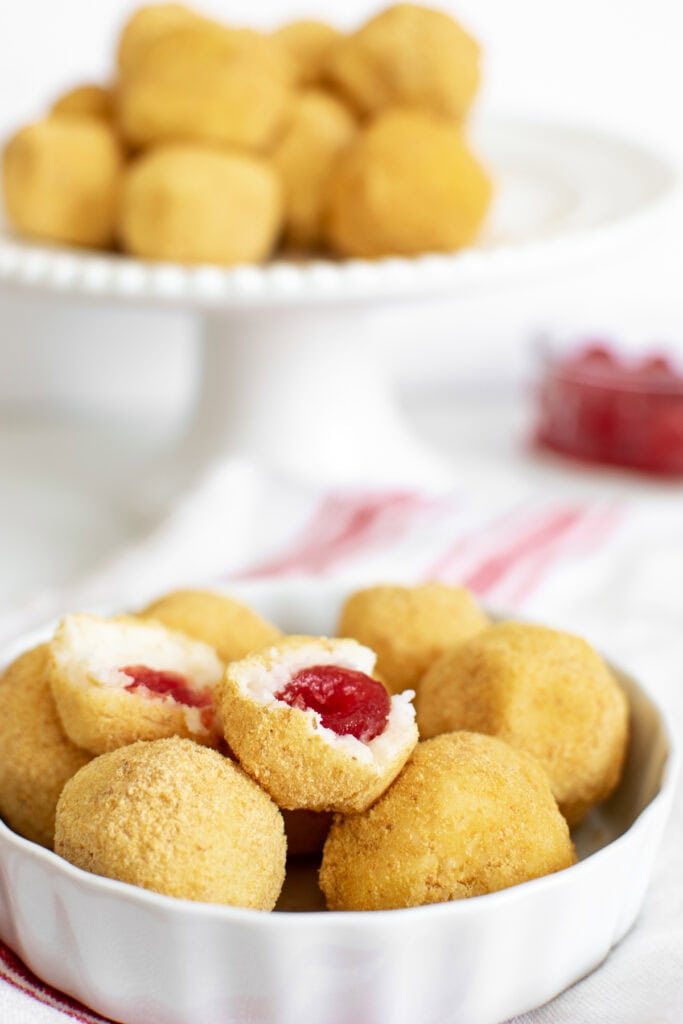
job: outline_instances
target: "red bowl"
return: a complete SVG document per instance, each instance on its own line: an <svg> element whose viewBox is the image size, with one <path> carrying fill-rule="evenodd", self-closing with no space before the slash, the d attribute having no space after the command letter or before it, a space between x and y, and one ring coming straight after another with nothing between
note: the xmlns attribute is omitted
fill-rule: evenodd
<svg viewBox="0 0 683 1024"><path fill-rule="evenodd" d="M561 353L547 353L538 390L538 412L534 440L541 447L589 462L626 467L657 475L683 476L683 375L666 354L656 351L635 358L619 353L609 345L601 342L586 342Z"/></svg>

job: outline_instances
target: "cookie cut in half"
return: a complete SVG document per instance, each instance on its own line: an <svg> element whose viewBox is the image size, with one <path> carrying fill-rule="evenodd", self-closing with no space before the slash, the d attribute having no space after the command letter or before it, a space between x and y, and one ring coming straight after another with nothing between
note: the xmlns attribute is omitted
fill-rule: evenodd
<svg viewBox="0 0 683 1024"><path fill-rule="evenodd" d="M205 745L215 745L221 739L214 712L214 689L223 672L223 664L212 647L155 623L124 617L107 619L85 614L69 615L63 620L50 644L50 677L55 704L66 734L78 746L97 755L140 740L152 740L176 735L193 739Z"/></svg>
<svg viewBox="0 0 683 1024"><path fill-rule="evenodd" d="M418 742L411 690L390 697L382 684L372 677L376 654L353 640L306 637L289 637L274 646L230 664L216 694L227 743L248 773L257 780L281 808L352 813L364 810L391 784Z"/></svg>

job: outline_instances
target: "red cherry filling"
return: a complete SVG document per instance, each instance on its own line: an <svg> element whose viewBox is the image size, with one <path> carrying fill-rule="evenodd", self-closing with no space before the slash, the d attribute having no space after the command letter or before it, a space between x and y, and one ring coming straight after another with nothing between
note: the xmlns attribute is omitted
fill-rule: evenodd
<svg viewBox="0 0 683 1024"><path fill-rule="evenodd" d="M301 710L313 710L319 713L323 725L339 735L351 735L364 742L369 742L385 730L390 708L390 698L382 684L364 673L347 668L331 665L315 665L303 669L294 675L286 686L274 694L275 698Z"/></svg>
<svg viewBox="0 0 683 1024"><path fill-rule="evenodd" d="M200 691L192 689L185 677L179 673L165 670L157 670L144 665L134 665L125 667L119 670L131 678L132 682L124 688L131 693L142 688L161 696L171 696L176 703L191 707L204 708L211 707L213 700L212 692L207 688Z"/></svg>

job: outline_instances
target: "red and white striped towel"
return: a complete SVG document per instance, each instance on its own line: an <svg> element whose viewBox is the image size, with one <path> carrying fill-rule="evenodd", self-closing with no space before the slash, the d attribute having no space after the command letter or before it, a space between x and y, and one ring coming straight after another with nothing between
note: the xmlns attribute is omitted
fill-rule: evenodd
<svg viewBox="0 0 683 1024"><path fill-rule="evenodd" d="M683 689L677 678L683 659L683 518L676 503L625 504L601 499L562 499L528 492L491 505L464 494L435 497L407 491L323 493L267 478L251 466L237 462L214 473L154 533L68 592L43 595L28 606L0 617L0 634L7 637L39 619L88 605L136 606L166 589L192 582L219 583L269 577L332 577L354 585L381 581L438 579L468 585L487 604L581 631L654 680L659 697L683 714ZM611 956L604 967L549 1006L524 1017L525 1024L583 1024L597 1020L654 1024L679 1021L683 1014L683 916L675 909L683 899L678 860L683 828L675 818L642 923ZM9 950L0 947L0 1024L56 1024L70 1020L93 1024L101 1018L39 982Z"/></svg>

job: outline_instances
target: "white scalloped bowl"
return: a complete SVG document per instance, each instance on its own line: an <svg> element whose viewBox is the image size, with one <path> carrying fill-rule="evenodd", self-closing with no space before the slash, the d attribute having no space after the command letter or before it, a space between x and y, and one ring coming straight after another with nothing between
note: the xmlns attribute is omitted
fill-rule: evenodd
<svg viewBox="0 0 683 1024"><path fill-rule="evenodd" d="M618 672L631 704L632 737L623 781L611 801L592 813L574 835L580 860L569 869L485 897L404 910L366 913L276 912L271 914L177 900L86 873L15 834L0 822L0 936L40 978L108 1017L131 1024L442 1024L494 1024L544 1003L595 968L634 923L642 903L672 798L677 760L665 719L645 691L627 674ZM332 629L342 593L338 587L280 585L253 587L239 595L290 631L321 632ZM305 869L291 876L279 906L318 900ZM21 638L3 661L47 636L46 630Z"/></svg>

